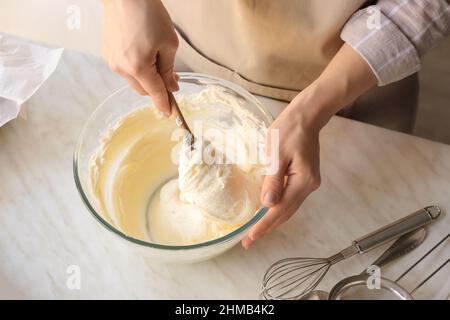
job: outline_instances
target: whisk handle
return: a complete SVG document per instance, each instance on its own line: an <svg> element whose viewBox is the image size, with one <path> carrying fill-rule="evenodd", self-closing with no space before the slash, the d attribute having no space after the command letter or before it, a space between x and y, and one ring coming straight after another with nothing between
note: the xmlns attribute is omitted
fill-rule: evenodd
<svg viewBox="0 0 450 320"><path fill-rule="evenodd" d="M441 213L439 206L430 206L419 210L386 226L354 241L353 244L358 250L360 254L368 251L391 240L392 240L426 225L439 217Z"/></svg>

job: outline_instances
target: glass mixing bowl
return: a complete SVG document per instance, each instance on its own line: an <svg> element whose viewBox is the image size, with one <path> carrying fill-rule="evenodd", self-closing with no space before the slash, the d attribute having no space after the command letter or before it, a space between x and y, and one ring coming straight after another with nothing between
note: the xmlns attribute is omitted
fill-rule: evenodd
<svg viewBox="0 0 450 320"><path fill-rule="evenodd" d="M266 208L259 209L250 220L232 232L222 237L209 241L193 245L180 246L164 245L141 240L128 236L104 219L98 209L89 184L89 160L99 146L100 138L106 131L122 117L135 109L151 104L148 97L141 96L127 86L110 95L94 112L87 121L83 128L74 153L73 169L75 182L80 195L87 208L92 215L111 235L108 240L113 249L122 239L122 244L126 243L127 250L136 250L155 261L182 263L196 262L209 259L222 253L239 242L249 228L257 222L267 212ZM268 125L273 121L272 117L254 96L242 88L228 81L206 75L191 73L180 73L180 88L179 93L184 94L196 93L211 85L224 87L233 92L243 102L243 106L253 113L257 118L263 121Z"/></svg>

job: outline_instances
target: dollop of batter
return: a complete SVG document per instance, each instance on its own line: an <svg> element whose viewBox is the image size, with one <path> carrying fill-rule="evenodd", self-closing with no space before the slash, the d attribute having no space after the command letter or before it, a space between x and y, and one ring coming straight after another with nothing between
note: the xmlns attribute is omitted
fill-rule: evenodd
<svg viewBox="0 0 450 320"><path fill-rule="evenodd" d="M178 143L182 135L171 118L167 119L161 116L154 107L145 107L133 111L118 121L102 138L98 149L91 158L89 171L93 193L97 201L98 211L114 226L129 236L143 240L168 245L186 245L204 242L228 234L250 219L260 207L259 196L262 180L260 159L255 154L255 143L265 141L264 130L266 124L244 108L238 98L221 87L212 86L196 94L178 97L178 102L195 136L200 138L194 148L185 143ZM195 129L201 127L201 134Z"/></svg>
<svg viewBox="0 0 450 320"><path fill-rule="evenodd" d="M203 210L203 214L214 220L229 224L238 224L248 219L249 212L252 210L252 194L258 193L258 186L252 178L253 176L247 174L236 165L229 164L230 161L219 151L214 148L209 142L197 143L196 148L191 148L189 144L183 143L180 154L178 187L180 191L180 199L184 202L191 204Z"/></svg>

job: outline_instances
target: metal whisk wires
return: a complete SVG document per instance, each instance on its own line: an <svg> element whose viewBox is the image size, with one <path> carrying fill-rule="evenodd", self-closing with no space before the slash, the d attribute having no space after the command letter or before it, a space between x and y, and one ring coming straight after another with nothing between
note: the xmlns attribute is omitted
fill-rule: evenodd
<svg viewBox="0 0 450 320"><path fill-rule="evenodd" d="M287 300L295 300L300 299L315 289L325 276L332 265L346 258L342 253L339 253L327 259L321 258L289 258L281 260L271 265L264 276L261 291L261 295L264 299L271 300L276 300L280 299Z"/></svg>
<svg viewBox="0 0 450 320"><path fill-rule="evenodd" d="M289 258L281 260L271 265L263 278L261 293L262 298L273 300L276 299L301 299L315 289L325 276L331 266L340 261L348 258L358 253L361 254L377 246L387 242L426 225L436 220L441 215L441 209L437 206L428 206L410 214L387 225L352 242L350 246L327 259L315 258Z"/></svg>

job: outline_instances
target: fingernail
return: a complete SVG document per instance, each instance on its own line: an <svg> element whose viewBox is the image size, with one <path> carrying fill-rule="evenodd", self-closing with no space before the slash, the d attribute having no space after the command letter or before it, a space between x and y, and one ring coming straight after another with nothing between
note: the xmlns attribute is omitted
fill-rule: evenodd
<svg viewBox="0 0 450 320"><path fill-rule="evenodd" d="M278 195L276 193L272 192L266 192L264 196L264 204L267 206L272 206L276 204L278 200Z"/></svg>

